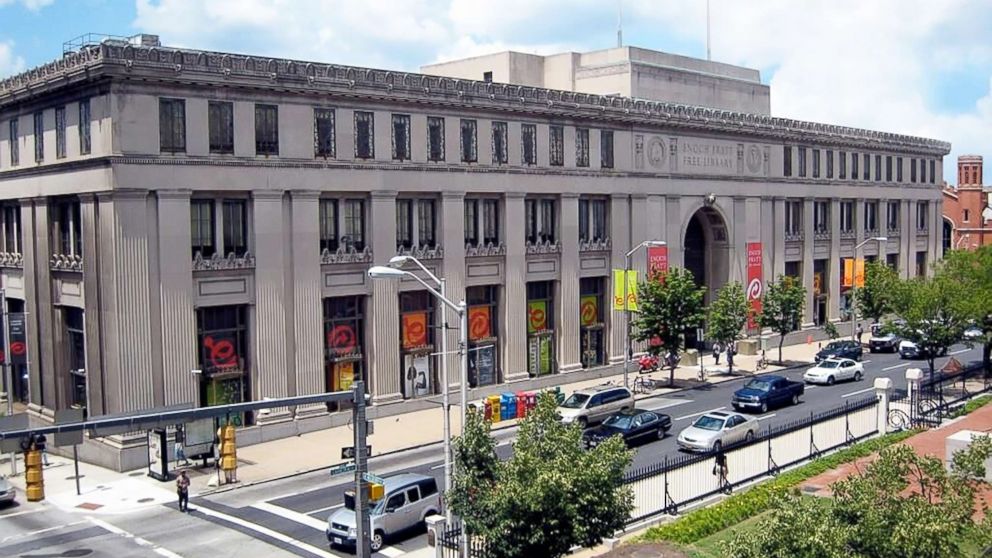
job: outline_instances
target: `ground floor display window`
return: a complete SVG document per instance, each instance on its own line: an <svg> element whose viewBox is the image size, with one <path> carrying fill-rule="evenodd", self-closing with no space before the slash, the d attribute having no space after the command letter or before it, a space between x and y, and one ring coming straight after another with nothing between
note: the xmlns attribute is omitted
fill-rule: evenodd
<svg viewBox="0 0 992 558"><path fill-rule="evenodd" d="M826 321L828 317L828 310L827 310L829 294L827 279L828 275L827 260L814 260L813 287L813 320L815 325L822 326Z"/></svg>
<svg viewBox="0 0 992 558"><path fill-rule="evenodd" d="M202 406L210 406L243 402L250 400L250 389L248 329L248 305L243 305L197 308L197 323L200 369L200 401ZM230 417L235 426L252 424L252 413Z"/></svg>
<svg viewBox="0 0 992 558"><path fill-rule="evenodd" d="M364 297L360 296L327 298L323 300L325 371L325 389L329 391L341 391L351 389L353 382L359 378L366 382L366 391L368 391L364 357ZM328 410L332 411L339 410L342 406L337 403L328 403Z"/></svg>
<svg viewBox="0 0 992 558"><path fill-rule="evenodd" d="M435 304L433 296L427 291L400 293L401 378L401 385L403 397L408 399L436 393L435 362Z"/></svg>
<svg viewBox="0 0 992 558"><path fill-rule="evenodd" d="M6 374L2 374L5 392L12 392L16 402L27 403L29 395L29 377L28 372L26 338L24 304L23 300L7 298L8 322L7 331L10 336L10 355L0 356L0 363L4 362L9 358L12 367L11 378L13 386L12 390L6 386L7 378Z"/></svg>
<svg viewBox="0 0 992 558"><path fill-rule="evenodd" d="M604 278L596 277L594 278L584 278L580 280L580 303L579 310L581 363L583 368L605 365L605 327L603 299L604 295Z"/></svg>
<svg viewBox="0 0 992 558"><path fill-rule="evenodd" d="M554 282L549 281L527 283L527 323L528 345L528 371L531 376L538 376L550 374L556 372L554 342Z"/></svg>
<svg viewBox="0 0 992 558"><path fill-rule="evenodd" d="M474 387L492 385L499 382L498 353L499 342L498 333L498 287L494 286L469 287L466 292L466 298L468 305L468 325L469 351L468 355L469 373L469 386Z"/></svg>
<svg viewBox="0 0 992 558"><path fill-rule="evenodd" d="M87 408L88 402L87 381L85 358L85 334L84 311L78 308L67 307L63 308L64 338L67 350L70 405L79 408Z"/></svg>

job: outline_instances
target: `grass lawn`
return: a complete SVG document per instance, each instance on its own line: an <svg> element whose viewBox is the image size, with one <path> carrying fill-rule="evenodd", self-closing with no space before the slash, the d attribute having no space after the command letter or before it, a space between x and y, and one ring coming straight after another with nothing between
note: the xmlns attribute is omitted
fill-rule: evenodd
<svg viewBox="0 0 992 558"><path fill-rule="evenodd" d="M767 511L748 519L734 526L714 534L686 547L687 552L694 558L721 558L724 556L721 550L720 544L724 541L732 540L738 532L750 530L757 528L759 522L771 513L771 511Z"/></svg>

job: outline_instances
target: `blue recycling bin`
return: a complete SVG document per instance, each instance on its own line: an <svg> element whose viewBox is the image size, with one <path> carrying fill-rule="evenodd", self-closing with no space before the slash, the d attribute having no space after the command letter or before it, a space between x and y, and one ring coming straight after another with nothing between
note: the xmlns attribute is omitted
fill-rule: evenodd
<svg viewBox="0 0 992 558"><path fill-rule="evenodd" d="M511 392L501 394L501 404L500 406L501 420L508 420L516 418L516 411L517 399L515 394Z"/></svg>

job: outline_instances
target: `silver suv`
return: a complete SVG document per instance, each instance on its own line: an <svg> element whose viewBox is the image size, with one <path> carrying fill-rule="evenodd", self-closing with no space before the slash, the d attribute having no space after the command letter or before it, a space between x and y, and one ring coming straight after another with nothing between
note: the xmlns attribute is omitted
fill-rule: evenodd
<svg viewBox="0 0 992 558"><path fill-rule="evenodd" d="M576 391L558 407L558 411L565 423L576 422L583 428L593 423L599 422L614 414L623 410L633 409L635 402L633 395L627 388L609 385L604 385Z"/></svg>
<svg viewBox="0 0 992 558"><path fill-rule="evenodd" d="M373 552L379 551L384 545L387 538L423 525L426 517L439 513L441 508L436 479L429 476L407 473L384 478L384 498L370 504L371 548ZM326 534L330 545L351 548L356 547L356 519L353 490L345 493L345 506L329 516Z"/></svg>

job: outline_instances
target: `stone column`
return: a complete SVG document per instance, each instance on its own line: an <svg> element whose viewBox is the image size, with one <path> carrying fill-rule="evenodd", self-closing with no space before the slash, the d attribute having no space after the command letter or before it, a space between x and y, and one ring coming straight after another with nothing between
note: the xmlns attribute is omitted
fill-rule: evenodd
<svg viewBox="0 0 992 558"><path fill-rule="evenodd" d="M377 404L401 400L399 353L400 320L398 306L398 282L390 280L371 280L372 296L369 302L370 312L366 329L369 346L367 358L370 368L371 391ZM375 265L385 265L396 252L396 191L373 191L371 195L370 212L370 238Z"/></svg>
<svg viewBox="0 0 992 558"><path fill-rule="evenodd" d="M440 220L441 229L439 238L444 251L444 258L439 272L446 282L446 297L456 304L466 298L465 276L466 270L465 258L464 221L465 210L464 206L465 192L443 192L441 203L442 203ZM461 359L458 353L460 338L460 322L456 313L438 302L439 316L446 317L450 328L446 330L448 352L447 361L450 386L459 387L461 382ZM440 383L440 363L437 370ZM440 350L440 338L437 349Z"/></svg>
<svg viewBox="0 0 992 558"><path fill-rule="evenodd" d="M290 263L284 239L284 232L287 226L284 220L284 191L252 191L252 220L254 224L255 282L256 305L252 330L254 334L251 344L254 350L253 380L254 394L258 399L284 397L288 395L288 379L294 372L287 367L287 326L285 312L287 302L284 269ZM270 422L286 418L286 410L274 410L267 415L260 415L260 421Z"/></svg>
<svg viewBox="0 0 992 558"><path fill-rule="evenodd" d="M560 198L561 209L559 239L561 244L559 284L556 306L555 328L557 332L558 347L557 352L560 372L568 372L581 368L579 313L580 295L578 225L578 195L573 193L563 193Z"/></svg>
<svg viewBox="0 0 992 558"><path fill-rule="evenodd" d="M663 210L665 215L664 220L666 235L665 239L669 250L669 267L673 266L684 267L684 253L683 222L681 214L681 210L682 200L681 196L665 196L663 204Z"/></svg>
<svg viewBox="0 0 992 558"><path fill-rule="evenodd" d="M647 196L640 194L632 194L630 198L629 221L630 240L628 245L632 248L647 240L654 240L659 238L650 234L652 226L649 219L649 210ZM630 263L632 269L637 271L639 282L644 282L646 278L647 266L647 248L640 248L631 256ZM646 344L631 341L633 351L638 354L644 351Z"/></svg>
<svg viewBox="0 0 992 558"><path fill-rule="evenodd" d="M933 276L933 271L930 265L937 260L941 247L940 240L943 229L942 212L942 198L938 197L929 201L927 208L927 225L928 229L927 240L927 276ZM914 255L914 266L915 264L915 253Z"/></svg>
<svg viewBox="0 0 992 558"><path fill-rule="evenodd" d="M776 231L775 227L777 222L776 217L776 206L773 198L766 196L762 196L760 203L760 240L762 247L762 284L765 288L769 282L775 278L775 250L778 243Z"/></svg>
<svg viewBox="0 0 992 558"><path fill-rule="evenodd" d="M502 341L502 357L504 381L527 379L527 332L526 280L525 211L524 194L519 192L508 192L504 199L504 230L506 247L505 268L505 286L502 299L503 314L500 321L500 337Z"/></svg>
<svg viewBox="0 0 992 558"><path fill-rule="evenodd" d="M861 198L854 199L853 213L855 237L853 246L856 246L862 242L866 235L865 231L866 223L865 199ZM858 257L859 254L852 253L852 257ZM863 258L863 252L859 255Z"/></svg>
<svg viewBox="0 0 992 558"><path fill-rule="evenodd" d="M57 409L59 404L56 394L52 322L51 277L49 262L51 255L49 243L51 236L47 199L21 199L21 210L23 249L23 263L25 290L26 329L28 349L29 391L31 406L37 409L45 407L51 410Z"/></svg>
<svg viewBox="0 0 992 558"><path fill-rule="evenodd" d="M827 276L825 280L827 285L828 301L828 320L837 321L840 317L840 292L841 276L843 269L840 265L840 200L835 198L830 203L830 221L829 225L830 235L830 245L829 258L827 266Z"/></svg>
<svg viewBox="0 0 992 558"><path fill-rule="evenodd" d="M80 196L80 210L84 260L83 275L83 299L85 304L84 315L86 375L88 394L88 415L98 416L106 413L104 391L104 377L101 354L101 320L99 286L98 246L102 239L97 237L97 222L96 197L91 194Z"/></svg>
<svg viewBox="0 0 992 558"><path fill-rule="evenodd" d="M623 269L625 262L625 254L631 248L630 235L630 218L629 199L627 194L613 194L611 198L610 215L611 260L613 269ZM626 337L627 317L625 311L613 311L611 303L611 311L610 336L608 342L610 363L617 363L623 362L626 348ZM614 293L612 272L610 278L610 286L606 291Z"/></svg>
<svg viewBox="0 0 992 558"><path fill-rule="evenodd" d="M290 242L292 261L291 275L292 301L292 330L295 343L292 356L295 370L294 395L321 393L327 389L324 368L324 345L319 246L319 192L294 190L290 192L291 200ZM313 410L327 409L322 405L316 405Z"/></svg>
<svg viewBox="0 0 992 558"><path fill-rule="evenodd" d="M733 196L733 212L730 218L728 236L731 243L728 262L729 266L727 277L729 281L736 281L746 286L746 271L747 257L746 244L749 237L749 226L747 208L747 199L743 196ZM711 294L711 300L715 300L716 293L722 285L714 285L715 289Z"/></svg>
<svg viewBox="0 0 992 558"><path fill-rule="evenodd" d="M766 284L771 281L777 280L779 276L783 275L785 270L785 216L786 206L784 197L775 197L773 201L774 211L773 210L774 222L772 234L774 241L774 246L772 254L772 276L765 280Z"/></svg>
<svg viewBox="0 0 992 558"><path fill-rule="evenodd" d="M915 223L912 219L915 215L915 208L916 202L911 200L906 199L901 201L900 206L900 227L899 260L899 267L898 271L901 277L908 278L912 275L915 263L916 239Z"/></svg>
<svg viewBox="0 0 992 558"><path fill-rule="evenodd" d="M198 367L196 320L193 302L194 286L192 279L192 264L190 218L190 190L158 190L159 255L161 320L165 401L167 405L187 402L197 404L199 395L197 379L190 372Z"/></svg>
<svg viewBox="0 0 992 558"><path fill-rule="evenodd" d="M803 231L803 241L802 278L803 284L806 290L806 302L803 315L803 327L809 327L813 325L814 307L815 297L813 288L814 266L814 200L806 197L803 201L803 217L802 221Z"/></svg>

